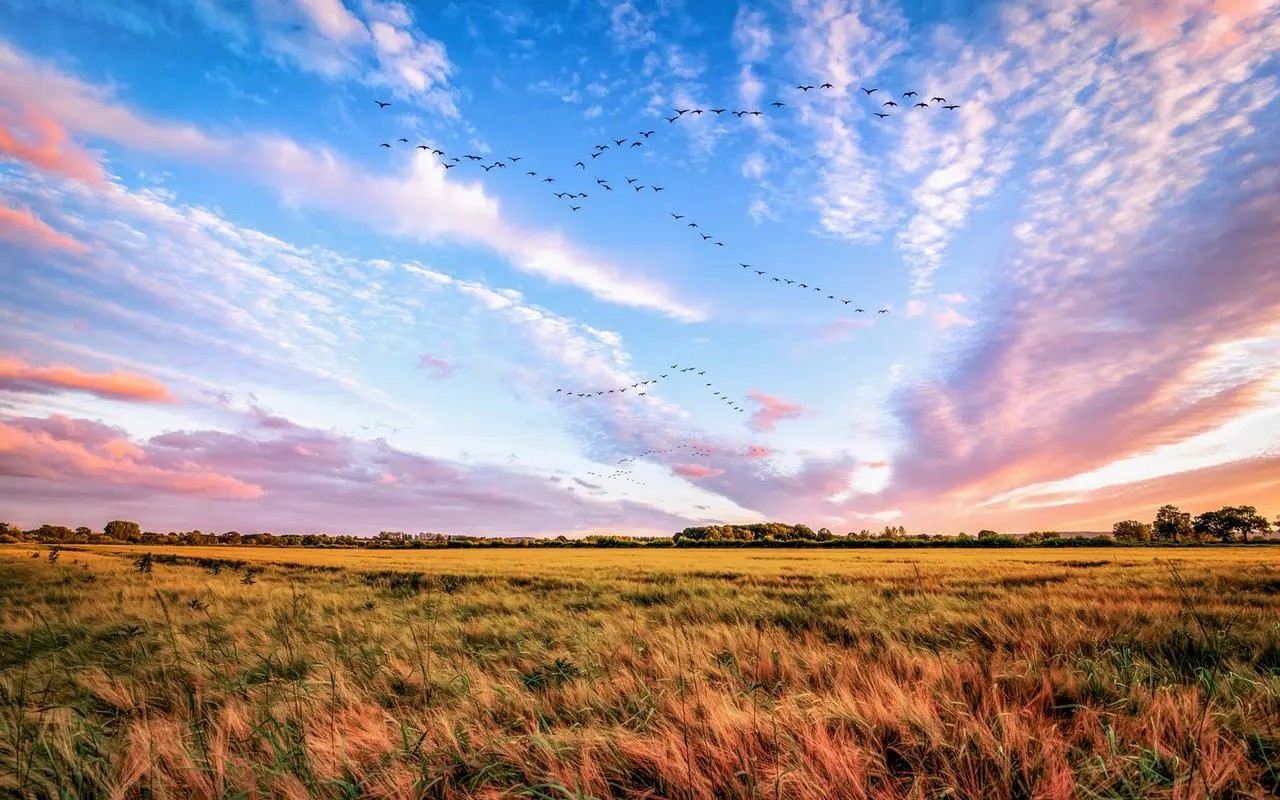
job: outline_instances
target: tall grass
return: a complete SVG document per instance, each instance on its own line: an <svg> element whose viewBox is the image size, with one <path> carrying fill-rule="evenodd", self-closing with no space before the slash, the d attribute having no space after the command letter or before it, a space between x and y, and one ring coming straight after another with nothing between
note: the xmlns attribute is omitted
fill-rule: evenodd
<svg viewBox="0 0 1280 800"><path fill-rule="evenodd" d="M30 548L0 548L0 795L88 797L775 798L922 798L1265 797L1280 791L1280 569L1256 550L1175 552L1161 551L978 554L725 552L600 554L594 563L562 550L528 565L490 552L343 560L345 553L251 552L155 553L139 571L139 549L63 548L61 559L31 558Z"/></svg>

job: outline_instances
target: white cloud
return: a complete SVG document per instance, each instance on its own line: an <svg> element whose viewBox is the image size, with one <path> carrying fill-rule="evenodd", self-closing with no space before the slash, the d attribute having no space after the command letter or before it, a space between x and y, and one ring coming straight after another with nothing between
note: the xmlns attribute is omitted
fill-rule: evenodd
<svg viewBox="0 0 1280 800"><path fill-rule="evenodd" d="M944 329L956 326L970 327L975 324L973 320L962 315L953 308L948 308L944 311L934 315L934 322L939 329Z"/></svg>
<svg viewBox="0 0 1280 800"><path fill-rule="evenodd" d="M128 109L103 90L77 81L0 43L0 100L21 104L37 97L71 130L90 133L123 145L227 166L279 193L289 205L314 208L357 220L378 231L429 242L456 242L481 247L504 256L517 268L555 282L576 286L603 300L637 308L649 309L686 322L703 318L703 311L673 298L668 289L648 279L629 275L621 268L579 250L558 234L525 231L502 217L498 204L479 184L450 181L440 163L417 151L399 163L398 174L371 174L322 146L302 144L280 136L250 135L221 139L188 125L149 120Z"/></svg>
<svg viewBox="0 0 1280 800"><path fill-rule="evenodd" d="M741 6L735 18L732 33L733 41L738 50L740 59L747 63L756 63L762 61L769 53L773 44L773 35L763 12Z"/></svg>

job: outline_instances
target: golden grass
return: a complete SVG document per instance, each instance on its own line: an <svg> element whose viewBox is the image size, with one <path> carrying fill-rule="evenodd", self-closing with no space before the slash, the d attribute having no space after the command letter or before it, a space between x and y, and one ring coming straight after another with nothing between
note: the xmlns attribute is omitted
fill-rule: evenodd
<svg viewBox="0 0 1280 800"><path fill-rule="evenodd" d="M67 550L53 563L30 546L0 547L0 794L85 797L794 798L916 798L1265 797L1280 791L1280 551L1267 548L1004 550L472 550L404 551L93 547ZM254 583L243 583L244 570L193 559L235 559L264 568ZM145 550L160 558L151 574L135 573L132 561Z"/></svg>

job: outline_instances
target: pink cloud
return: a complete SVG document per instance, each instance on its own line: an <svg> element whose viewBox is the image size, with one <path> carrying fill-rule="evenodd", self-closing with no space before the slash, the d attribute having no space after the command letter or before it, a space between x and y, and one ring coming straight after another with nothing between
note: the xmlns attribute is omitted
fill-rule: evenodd
<svg viewBox="0 0 1280 800"><path fill-rule="evenodd" d="M438 380L442 380L452 375L456 366L443 359L428 354L424 354L419 357L419 368L434 370L434 378Z"/></svg>
<svg viewBox="0 0 1280 800"><path fill-rule="evenodd" d="M912 300L908 302L905 313L908 318L921 316L927 312L927 305L923 301L917 300Z"/></svg>
<svg viewBox="0 0 1280 800"><path fill-rule="evenodd" d="M750 447L748 454L748 458L755 459L761 459L769 457L774 452L771 448L764 446L754 445Z"/></svg>
<svg viewBox="0 0 1280 800"><path fill-rule="evenodd" d="M48 172L53 172L94 185L105 184L105 177L96 159L68 142L68 132L54 119L44 114L31 105L26 105L20 122L15 126L17 115L10 109L0 106L0 155L14 159Z"/></svg>
<svg viewBox="0 0 1280 800"><path fill-rule="evenodd" d="M725 470L717 468L713 468L700 464L676 464L671 467L673 472L682 476L692 479L700 479L720 476L725 474Z"/></svg>
<svg viewBox="0 0 1280 800"><path fill-rule="evenodd" d="M15 209L0 205L0 238L6 239L22 244L55 249L63 249L74 252L84 252L88 250L87 246L71 237L57 231L45 223L29 209Z"/></svg>
<svg viewBox="0 0 1280 800"><path fill-rule="evenodd" d="M108 373L87 373L73 367L56 365L45 367L32 366L14 357L0 357L0 390L48 393L63 390L79 391L108 399L171 403L177 401L164 385L152 378L119 370Z"/></svg>
<svg viewBox="0 0 1280 800"><path fill-rule="evenodd" d="M252 499L261 496L261 488L186 461L170 465L159 465L152 462L147 453L127 439L123 432L94 422L55 416L45 420L22 418L0 423L0 473L11 477L70 483L79 481L133 487L139 490L156 490L229 499Z"/></svg>
<svg viewBox="0 0 1280 800"><path fill-rule="evenodd" d="M819 339L824 342L830 343L845 342L852 338L852 331L859 329L865 329L873 327L873 323L867 319L842 318L823 328L819 335Z"/></svg>
<svg viewBox="0 0 1280 800"><path fill-rule="evenodd" d="M955 326L960 326L969 327L975 324L973 320L962 315L953 308L949 308L942 312L934 315L934 321L937 328L944 329Z"/></svg>
<svg viewBox="0 0 1280 800"><path fill-rule="evenodd" d="M777 423L782 420L795 418L801 416L805 410L803 406L787 402L775 397L751 389L747 395L761 406L752 416L750 426L755 432L765 432L772 431Z"/></svg>

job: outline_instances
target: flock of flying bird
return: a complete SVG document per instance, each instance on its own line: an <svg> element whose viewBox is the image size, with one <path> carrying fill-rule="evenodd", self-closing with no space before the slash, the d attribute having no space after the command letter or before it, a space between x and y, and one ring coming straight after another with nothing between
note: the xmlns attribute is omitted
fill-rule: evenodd
<svg viewBox="0 0 1280 800"><path fill-rule="evenodd" d="M484 156L472 153L452 157L442 149L429 144L419 144L414 148L439 158L445 171L464 165L478 166L487 173L493 170L524 169L524 176L549 186L559 182L556 177L516 166L525 159L521 156L510 156L487 163ZM648 387L672 376L692 372L705 377L706 370L672 364L669 372L622 387L588 390L557 388L555 394L570 398L592 399L623 395L630 391L636 396L647 396ZM574 162L573 168L584 174L590 164L594 168L611 150L626 152L645 147L657 130L641 130L635 136L607 140L612 143L597 144L589 155ZM945 98L936 95L926 103L915 90L902 92L902 105L891 98L881 103L874 116L882 120L895 115L888 110L899 108L957 110L959 104L949 104ZM736 262L742 270L775 283L817 293L821 297L848 307L856 302L808 282L757 269L750 263ZM669 125L710 114L716 119L727 113L739 119L762 117L765 112L755 109L717 108L675 108L673 116L664 117ZM621 459L619 463L629 465L608 474L586 473L595 477L616 478L643 485L626 474L632 461L651 455L669 453L692 447L695 455L710 456L710 451L695 445L679 445L673 448L647 450L637 456ZM705 231L685 214L668 211L674 222L694 231L709 247L726 248L727 244ZM571 214L584 209L582 201L592 199L587 190L552 192L557 199L565 201ZM625 176L625 186L638 195L646 190L654 194L664 192L666 188L650 182L641 184L639 177ZM594 177L595 184L591 191L609 193L624 187L606 178ZM836 88L829 81L818 84L798 84L794 89L806 95L811 91L825 92ZM739 413L746 410L724 392L716 391L711 394ZM775 100L768 105L775 112L788 106L786 102ZM868 99L878 92L878 88L858 87ZM389 101L376 100L378 107L384 110L391 105ZM851 311L865 314L866 308L855 306ZM380 148L393 149L393 143L383 142ZM395 142L407 145L410 140L400 137ZM876 313L889 314L890 308L882 307ZM713 384L707 381L704 388L713 389Z"/></svg>

